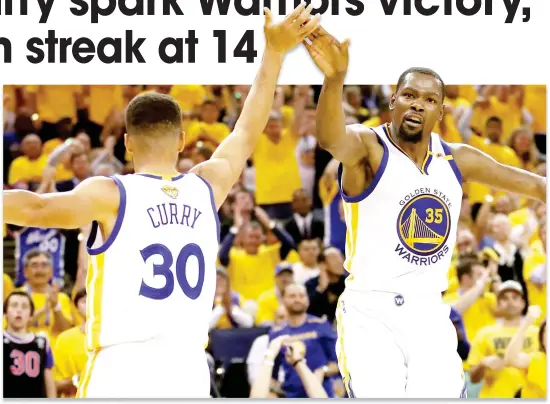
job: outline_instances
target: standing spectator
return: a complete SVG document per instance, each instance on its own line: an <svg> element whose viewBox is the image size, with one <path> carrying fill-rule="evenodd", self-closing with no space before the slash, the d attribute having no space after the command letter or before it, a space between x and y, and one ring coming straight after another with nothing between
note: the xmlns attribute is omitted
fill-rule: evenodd
<svg viewBox="0 0 550 404"><path fill-rule="evenodd" d="M470 259L464 259L457 265L457 276L459 284L459 290L453 293L446 293L443 300L451 305L463 319L467 339L471 341L480 329L486 326L492 325L496 323L496 295L488 288L496 279L492 278L496 276L496 262L490 264L494 269L485 268L477 261Z"/></svg>
<svg viewBox="0 0 550 404"><path fill-rule="evenodd" d="M219 253L220 264L226 266L233 289L237 292L246 300L256 300L261 293L274 287L273 269L281 260L286 258L288 252L295 247L292 239L285 230L276 225L261 208L255 207L255 214L258 221L243 225L243 220L239 212L235 212L234 225L222 242ZM278 243L270 245L265 244L267 230L271 230L278 239ZM234 246L235 237L242 225L242 246Z"/></svg>
<svg viewBox="0 0 550 404"><path fill-rule="evenodd" d="M197 146L202 145L212 151L230 134L230 128L224 122L219 122L220 114L220 109L215 100L207 100L202 103L200 114L200 120L191 123L186 133L186 145L190 150Z"/></svg>
<svg viewBox="0 0 550 404"><path fill-rule="evenodd" d="M56 390L51 369L54 365L52 352L47 337L29 332L27 325L34 313L34 305L29 295L24 292L16 291L9 295L4 304L4 315L7 321L7 326L3 334L4 345L3 398L56 398Z"/></svg>
<svg viewBox="0 0 550 404"><path fill-rule="evenodd" d="M525 383L524 375L521 371L506 364L504 356L510 340L520 327L523 312L526 303L521 285L515 281L511 280L501 284L497 296L497 309L502 318L500 323L482 328L473 339L468 360L471 382L477 383L483 380L484 383L479 393L479 398L513 398L517 392ZM522 352L530 354L539 350L538 327L532 326L527 330Z"/></svg>
<svg viewBox="0 0 550 404"><path fill-rule="evenodd" d="M280 306L283 291L289 284L293 283L295 275L291 264L284 262L280 262L275 268L275 287L265 291L258 298L258 310L256 318L256 324L263 326L270 326L274 324Z"/></svg>
<svg viewBox="0 0 550 404"><path fill-rule="evenodd" d="M298 164L296 157L296 149L298 137L291 129L283 129L282 114L272 113L263 134L259 139L252 156L255 168L256 183L255 187L256 193L256 201L272 218L282 220L290 218L292 214L291 204L293 192L302 187L301 183Z"/></svg>
<svg viewBox="0 0 550 404"><path fill-rule="evenodd" d="M5 273L3 273L3 301L5 301L9 295L13 292L14 288L14 284L13 281L9 275Z"/></svg>
<svg viewBox="0 0 550 404"><path fill-rule="evenodd" d="M308 309L308 313L319 317L325 317L330 323L334 322L337 304L340 296L343 292L345 287L345 280L347 276L343 266L344 258L341 252L337 249L333 247L327 247L319 256L320 275L307 281L305 285L309 296L310 304Z"/></svg>
<svg viewBox="0 0 550 404"><path fill-rule="evenodd" d="M225 270L221 268L217 270L216 287L216 291L213 306L212 316L210 322L210 329L218 329L247 328L252 327L254 321L253 317L242 309L243 302L238 293L231 290L229 278Z"/></svg>
<svg viewBox="0 0 550 404"><path fill-rule="evenodd" d="M80 324L61 333L57 339L54 349L55 363L55 376L57 392L63 397L70 398L75 396L80 378L83 373L86 366L88 356L85 345L85 321ZM82 318L86 319L86 313L87 295L85 289L81 289L76 294L73 300L78 313Z"/></svg>
<svg viewBox="0 0 550 404"><path fill-rule="evenodd" d="M304 239L299 243L298 250L300 261L293 264L294 276L294 281L300 284L304 284L309 280L318 276L320 272L318 261L318 257L320 252L320 241L317 239Z"/></svg>
<svg viewBox="0 0 550 404"><path fill-rule="evenodd" d="M21 150L23 155L16 158L12 163L9 170L8 184L13 187L31 190L35 190L41 182L43 172L47 163L47 157L42 152L42 140L35 134L28 134L21 140Z"/></svg>
<svg viewBox="0 0 550 404"><path fill-rule="evenodd" d="M24 272L27 282L18 290L25 291L31 297L35 309L32 314L30 332L42 332L46 334L51 343L55 346L55 338L62 332L70 328L72 321L72 307L70 298L66 294L59 291L59 287L57 283L50 284L53 273L51 256L49 253L36 249L28 252L24 258Z"/></svg>
<svg viewBox="0 0 550 404"><path fill-rule="evenodd" d="M307 314L309 302L304 285L293 284L284 289L283 300L287 313L287 324L270 330L270 342L281 335L289 335L289 341L300 343L297 345L293 345L293 349L300 349L305 350L305 361L308 366L322 383L325 391L330 398L334 396L331 377L339 375L335 348L336 342L336 333L328 322L317 317ZM272 377L277 380L280 367L284 373L284 380L281 386L287 398L307 398L308 394L295 367L283 359L286 355L287 347L283 347L279 353L274 359Z"/></svg>
<svg viewBox="0 0 550 404"><path fill-rule="evenodd" d="M73 177L69 180L60 182L56 184L57 191L61 192L65 192L72 191L79 183L83 181L91 175L91 167L88 155L83 152L77 153L71 155L70 159L70 163L73 174Z"/></svg>
<svg viewBox="0 0 550 404"><path fill-rule="evenodd" d="M285 226L286 231L291 235L296 245L298 245L303 239L319 239L321 242L324 238L324 222L314 217L312 210L312 199L304 189L298 189L292 193L292 217Z"/></svg>
<svg viewBox="0 0 550 404"><path fill-rule="evenodd" d="M528 292L530 304L540 307L542 314L541 318L546 318L546 310L547 306L546 302L547 294L547 262L546 251L547 247L546 230L546 222L539 223L539 236L541 243L541 248L537 249L533 248L529 255L525 258L523 269L523 274Z"/></svg>
<svg viewBox="0 0 550 404"><path fill-rule="evenodd" d="M533 352L527 354L521 351L526 342L525 336L527 332L541 317L542 312L539 306L530 306L525 317L522 322L519 328L512 338L506 351L504 359L509 366L526 371L526 382L519 395L522 398L546 398L546 320L543 321L540 327L538 335L539 339L539 351Z"/></svg>

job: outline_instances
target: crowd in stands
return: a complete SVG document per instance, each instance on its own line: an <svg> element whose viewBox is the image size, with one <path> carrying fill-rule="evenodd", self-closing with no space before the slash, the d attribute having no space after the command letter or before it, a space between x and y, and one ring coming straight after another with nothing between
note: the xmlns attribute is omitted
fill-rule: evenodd
<svg viewBox="0 0 550 404"><path fill-rule="evenodd" d="M210 355L213 397L348 397L337 368L335 310L345 282L346 227L337 182L338 163L315 142L316 106L320 86L279 86L275 94L271 116L243 174L219 212L221 227L216 296L212 304ZM457 243L448 273L449 285L442 298L452 306L451 318L456 326L470 398L546 397L546 205L473 183L465 183ZM149 90L171 95L181 105L186 144L176 167L182 174L211 156L214 149L229 135L249 90L249 86L205 85L37 86L3 86L4 189L27 189L41 193L66 192L90 176L132 173L132 161L124 146L124 108L132 97ZM85 244L90 228L69 230L20 228L4 225L4 329L13 330L6 299L14 289L30 294L34 308L28 319L28 331L45 333L53 352L52 372L58 397L73 397L87 357L84 345L87 257ZM444 116L435 129L447 142L465 142L483 151L501 162L546 176L546 86L447 85ZM344 88L344 109L348 121L373 127L390 121L388 102L395 85L351 85Z"/></svg>

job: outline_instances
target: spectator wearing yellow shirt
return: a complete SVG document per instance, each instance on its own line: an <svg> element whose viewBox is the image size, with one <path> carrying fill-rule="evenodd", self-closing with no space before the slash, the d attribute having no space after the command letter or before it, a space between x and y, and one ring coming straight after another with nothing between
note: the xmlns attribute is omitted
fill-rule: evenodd
<svg viewBox="0 0 550 404"><path fill-rule="evenodd" d="M231 289L229 277L224 269L220 268L217 270L216 289L213 305L213 310L209 326L210 330L215 328L218 329L245 328L253 327L254 321L253 316L242 309L243 301L239 295Z"/></svg>
<svg viewBox="0 0 550 404"><path fill-rule="evenodd" d="M523 277L525 280L528 292L529 302L532 305L537 305L542 310L542 318L546 318L547 277L546 240L546 223L542 222L539 226L539 235L542 249L533 249L524 261L523 272Z"/></svg>
<svg viewBox="0 0 550 404"><path fill-rule="evenodd" d="M525 97L524 104L528 111L532 114L533 118L532 128L535 133L547 133L547 110L546 87L545 85L527 85L525 88Z"/></svg>
<svg viewBox="0 0 550 404"><path fill-rule="evenodd" d="M296 149L298 137L292 129L283 129L282 115L278 113L272 113L269 119L263 134L259 139L252 156L255 168L256 184L255 183L256 202L266 210L271 217L283 220L292 216L291 202L293 192L301 187L301 182L298 163L296 156Z"/></svg>
<svg viewBox="0 0 550 404"><path fill-rule="evenodd" d="M451 304L462 317L468 341L472 341L479 330L484 327L496 323L496 297L492 291L488 290L493 280L498 282L498 278L492 278L496 270L496 263L492 262L493 269L493 273L478 262L471 259L462 259L459 263L456 270L459 283L459 290L453 293L446 293L444 296L444 301Z"/></svg>
<svg viewBox="0 0 550 404"><path fill-rule="evenodd" d="M537 306L530 306L526 316L517 331L511 339L505 354L505 361L509 366L526 371L526 382L520 392L520 398L528 398L541 399L546 398L546 368L547 364L546 357L546 319L542 323L538 332L540 350L529 354L522 352L522 348L526 345L526 334L541 317L543 311Z"/></svg>
<svg viewBox="0 0 550 404"><path fill-rule="evenodd" d="M213 151L230 133L230 127L223 122L219 122L220 114L220 109L215 100L208 100L203 102L200 113L200 120L191 122L187 130L185 139L187 148L191 149L197 146L203 145Z"/></svg>
<svg viewBox="0 0 550 404"><path fill-rule="evenodd" d="M534 172L538 161L538 157L539 153L535 144L533 133L526 127L520 127L513 130L508 142L508 146L515 152L519 159L522 168L529 171Z"/></svg>
<svg viewBox="0 0 550 404"><path fill-rule="evenodd" d="M294 250L294 243L291 236L274 222L270 218L261 208L256 207L254 211L258 222L254 221L247 224L243 223L243 219L239 210L235 208L234 217L234 225L222 241L219 252L219 262L226 267L233 290L237 292L246 300L256 300L264 291L272 289L275 285L274 276L274 268L282 260L286 258L290 250ZM271 230L278 239L277 243L270 245L265 244L266 237L265 232ZM234 245L235 239L238 232L242 233L241 240L241 246Z"/></svg>
<svg viewBox="0 0 550 404"><path fill-rule="evenodd" d="M64 331L58 337L54 349L55 364L54 371L54 376L58 393L63 397L68 398L75 396L77 389L79 380L86 366L87 360L87 352L85 346L85 320L82 324ZM85 319L86 313L87 294L85 289L81 289L76 294L74 298L74 304L79 315Z"/></svg>
<svg viewBox="0 0 550 404"><path fill-rule="evenodd" d="M277 311L281 306L281 299L282 293L287 286L294 282L294 273L292 265L287 262L280 262L275 268L275 287L262 293L258 299L258 309L256 317L256 324L260 326L274 326L277 315Z"/></svg>
<svg viewBox="0 0 550 404"><path fill-rule="evenodd" d="M479 394L479 398L514 398L517 393L525 384L525 374L518 369L507 365L504 356L510 340L519 329L522 318L522 313L526 304L521 285L515 281L508 281L501 284L497 296L497 308L502 317L501 322L495 325L482 328L477 334L472 342L468 360L469 371L472 382L477 383L483 379L484 383ZM525 341L523 345L523 352L527 354L539 351L538 332L538 327L530 326L526 332Z"/></svg>
<svg viewBox="0 0 550 404"><path fill-rule="evenodd" d="M391 122L391 116L390 112L389 103L385 102L379 105L379 114L376 116L374 116L363 122L363 125L368 126L366 127L373 128L379 126L382 124Z"/></svg>
<svg viewBox="0 0 550 404"><path fill-rule="evenodd" d="M55 339L60 333L70 328L73 322L72 315L72 303L69 297L65 293L59 292L59 288L56 284L52 285L49 284L53 275L52 261L51 256L48 252L41 251L37 249L32 249L24 256L24 272L27 282L19 289L28 293L31 297L35 306L36 310L33 316L30 328L30 332L44 332L48 337L51 342L52 346L55 346Z"/></svg>
<svg viewBox="0 0 550 404"><path fill-rule="evenodd" d="M3 273L3 301L5 301L7 297L14 289L14 285L13 281L9 275L5 273Z"/></svg>
<svg viewBox="0 0 550 404"><path fill-rule="evenodd" d="M42 178L42 174L47 163L47 156L42 153L42 142L39 136L35 134L28 134L22 139L20 148L23 155L16 158L12 163L9 170L8 185L15 187L33 190L38 186Z"/></svg>

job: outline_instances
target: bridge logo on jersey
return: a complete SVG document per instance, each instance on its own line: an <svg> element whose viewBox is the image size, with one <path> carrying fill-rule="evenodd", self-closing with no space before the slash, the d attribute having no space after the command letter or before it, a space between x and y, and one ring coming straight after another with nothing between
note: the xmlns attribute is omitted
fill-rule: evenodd
<svg viewBox="0 0 550 404"><path fill-rule="evenodd" d="M421 193L414 196L405 198L402 202L402 208L398 216L397 225L397 233L400 242L394 251L402 258L415 265L429 265L434 264L450 251L446 244L450 231L451 223L448 203L434 193Z"/></svg>
<svg viewBox="0 0 550 404"><path fill-rule="evenodd" d="M166 185L161 188L161 189L166 195L173 199L177 199L179 193L178 189L174 187L169 185Z"/></svg>

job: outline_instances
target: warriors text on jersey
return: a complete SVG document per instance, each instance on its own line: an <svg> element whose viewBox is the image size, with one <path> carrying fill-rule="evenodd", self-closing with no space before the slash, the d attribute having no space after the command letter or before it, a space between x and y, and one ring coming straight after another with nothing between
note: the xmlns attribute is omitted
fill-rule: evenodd
<svg viewBox="0 0 550 404"><path fill-rule="evenodd" d="M372 129L376 133L379 143L384 147L384 153L380 166L369 187L361 194L355 197L346 197L341 187L347 228L345 269L351 274L346 282L348 289L359 291L383 291L399 293L405 290L441 292L447 289L447 273L455 243L462 198L462 177L448 147L437 134L432 133L428 153L421 170L390 137L389 126L383 125ZM339 174L340 182L342 169L340 165Z"/></svg>
<svg viewBox="0 0 550 404"><path fill-rule="evenodd" d="M87 278L88 299L87 304L86 345L89 350L124 343L146 341L156 338L185 337L186 348L203 350L208 334L208 321L210 317L215 290L215 269L219 240L219 222L210 185L197 175L187 174L169 179L146 174L134 174L113 177L120 191L120 204L118 216L112 233L103 242L98 226L94 223L88 242L90 262Z"/></svg>
<svg viewBox="0 0 550 404"><path fill-rule="evenodd" d="M4 366L3 370L4 388L3 398L47 398L45 383L45 370L54 367L53 358L51 349L45 336L29 333L25 338L19 338L5 331L3 332L4 348Z"/></svg>

